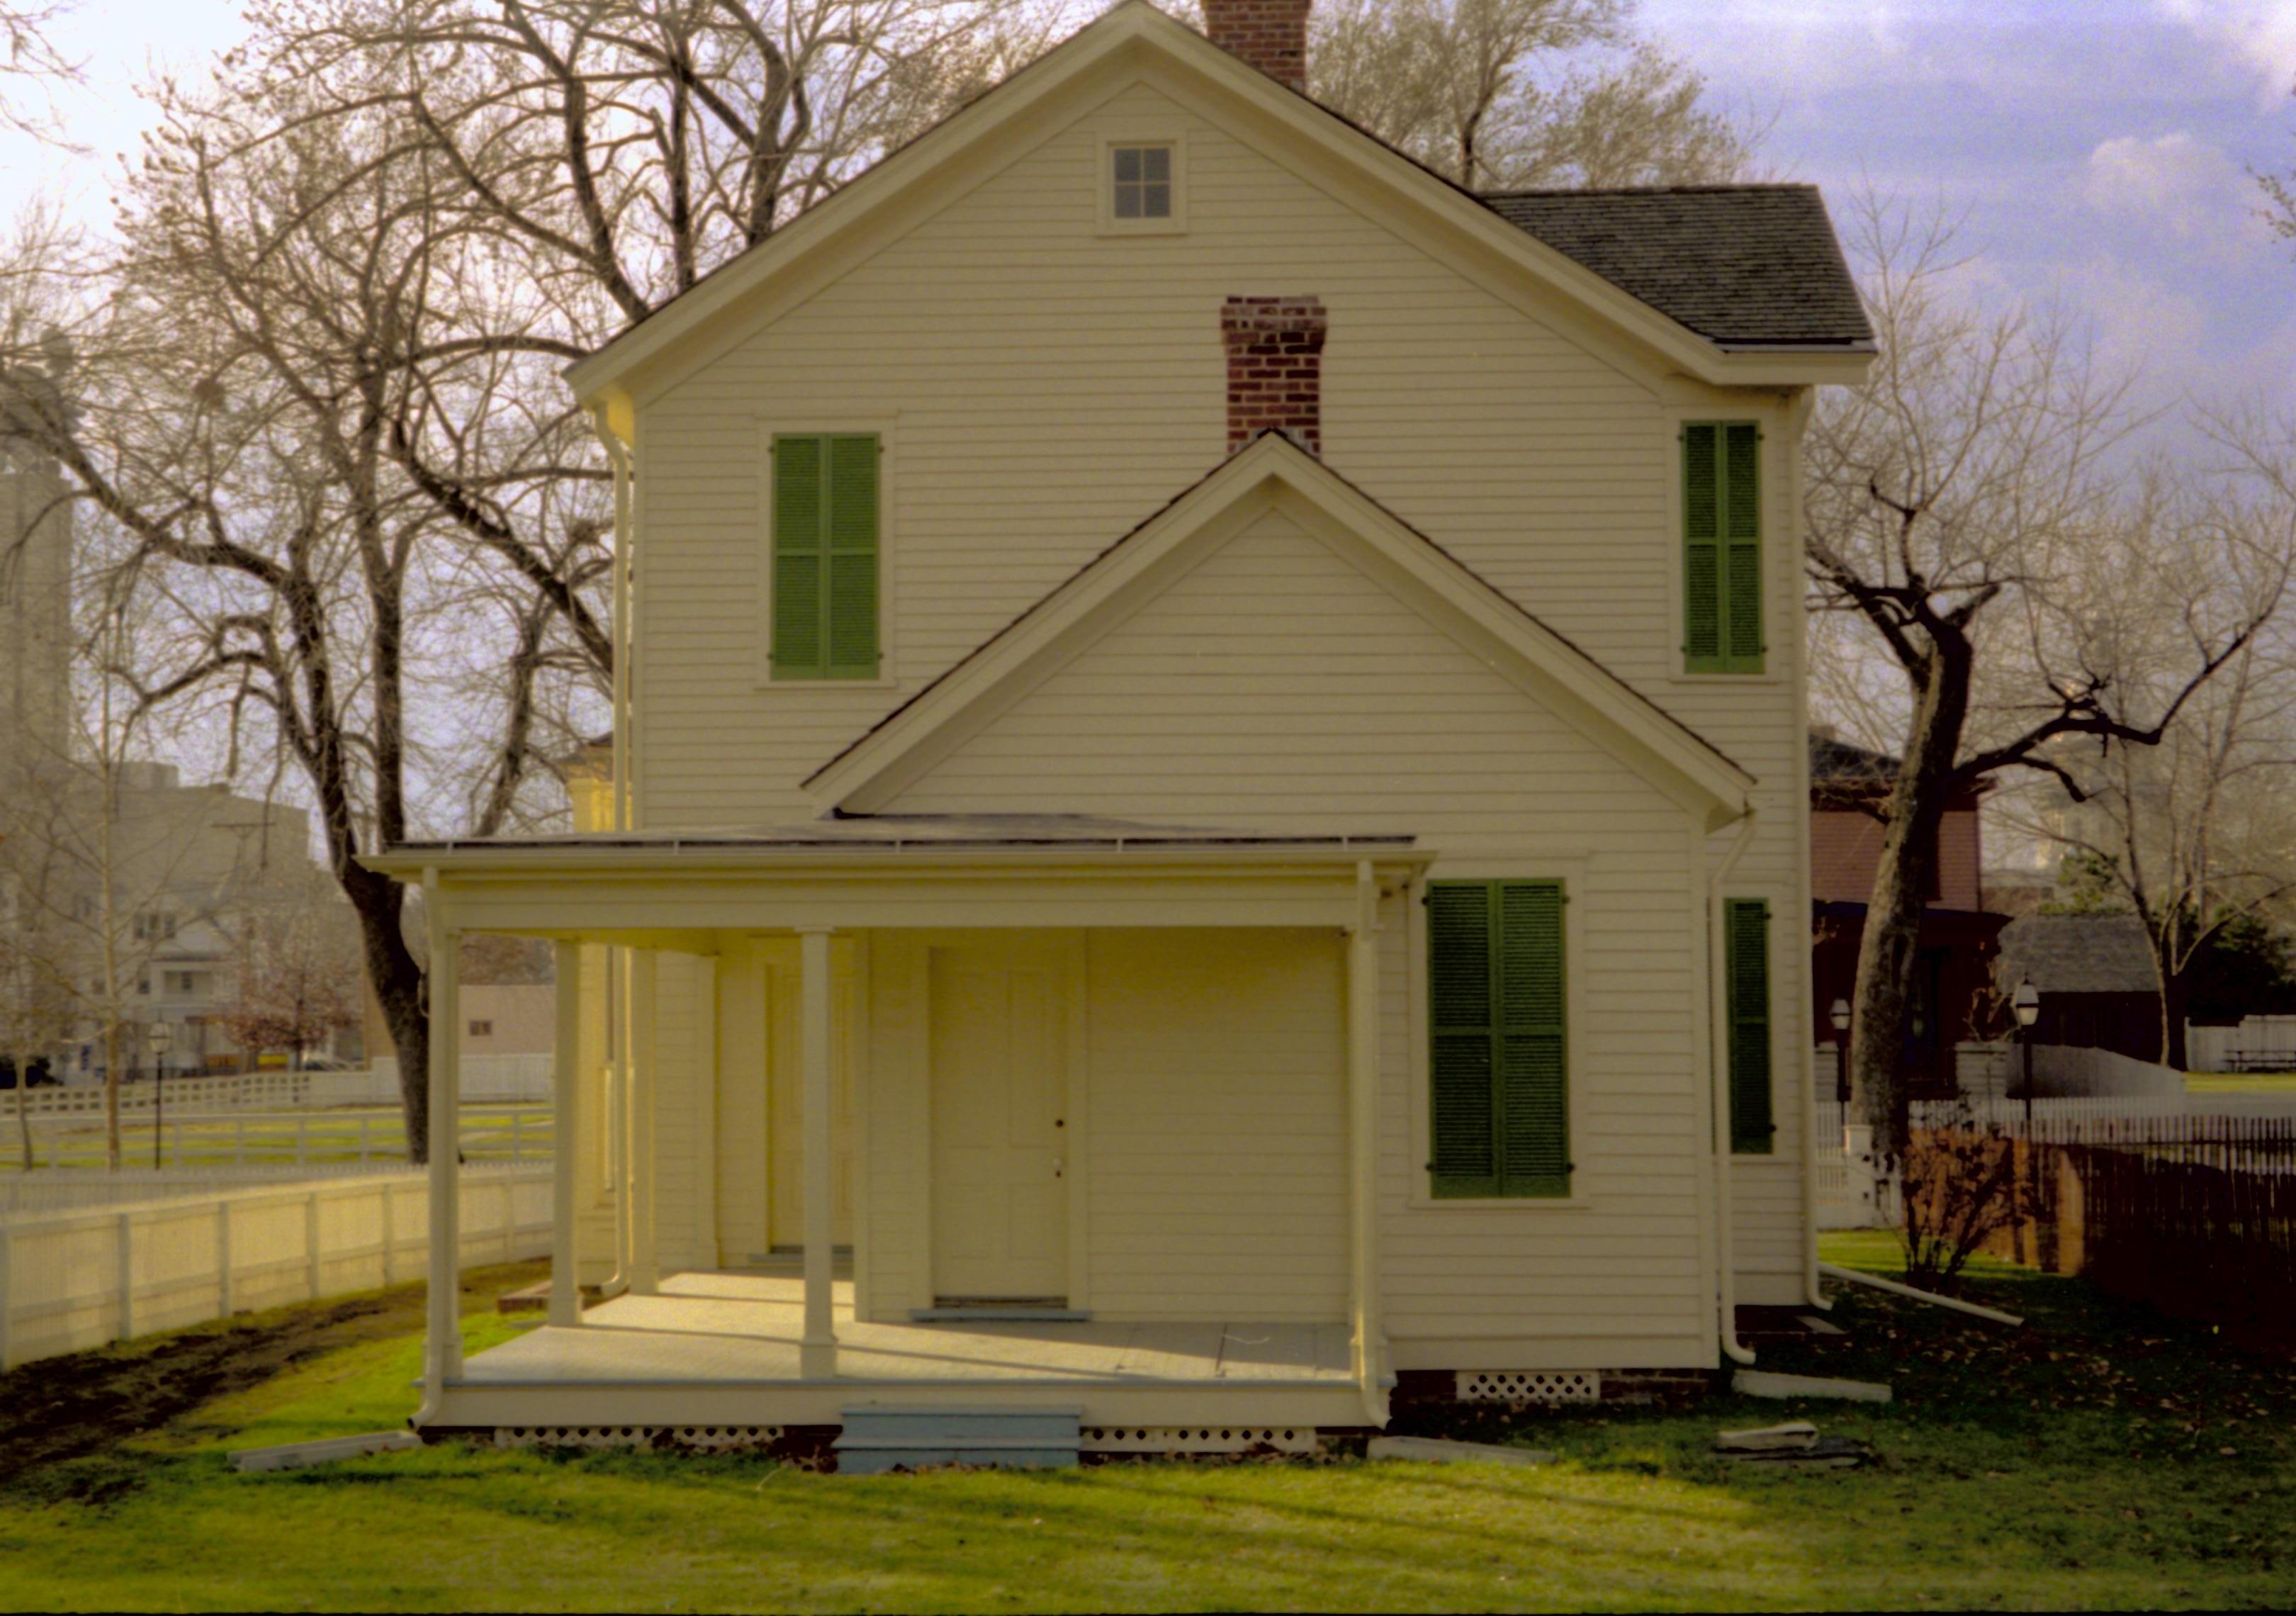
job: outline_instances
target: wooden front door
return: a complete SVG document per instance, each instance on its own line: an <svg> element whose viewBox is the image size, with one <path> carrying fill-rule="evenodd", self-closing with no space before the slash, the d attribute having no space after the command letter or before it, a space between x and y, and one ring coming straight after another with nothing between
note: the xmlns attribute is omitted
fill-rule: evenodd
<svg viewBox="0 0 2296 1616"><path fill-rule="evenodd" d="M1043 940L1023 938L938 946L931 948L930 980L932 1244L934 1292L944 1301L1064 1300L1068 1289L1065 1155L1067 1086L1065 975L1058 951Z"/></svg>

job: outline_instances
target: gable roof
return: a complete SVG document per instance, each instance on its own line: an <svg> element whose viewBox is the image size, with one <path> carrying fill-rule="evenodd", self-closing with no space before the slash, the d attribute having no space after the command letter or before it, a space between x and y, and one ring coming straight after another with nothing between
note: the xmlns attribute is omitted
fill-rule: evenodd
<svg viewBox="0 0 2296 1616"><path fill-rule="evenodd" d="M2136 915L2125 914L2027 915L2013 920L2000 933L1997 980L2009 986L2029 977L2042 993L2159 993L2159 982L2144 923Z"/></svg>
<svg viewBox="0 0 2296 1616"><path fill-rule="evenodd" d="M1274 132L1340 165L1384 208L1398 210L1398 229L1437 257L1480 252L1546 291L1562 295L1698 379L1719 385L1796 385L1862 381L1871 344L1725 344L1684 324L1658 303L1645 299L1300 93L1252 68L1144 0L1124 0L1049 52L866 170L841 189L564 370L564 376L585 406L611 405L625 377L704 331L718 331L730 313L812 258L833 259L832 245L898 205L939 206L952 193L964 155L993 148L1048 110L1080 116L1076 102L1092 85L1155 64L1223 96L1227 108L1267 121Z"/></svg>
<svg viewBox="0 0 2296 1616"><path fill-rule="evenodd" d="M1754 185L1493 193L1482 199L1494 211L1677 322L1725 348L1799 347L1856 349L1874 344L1873 331L1818 190L1808 185Z"/></svg>
<svg viewBox="0 0 2296 1616"><path fill-rule="evenodd" d="M1278 504L1321 539L1334 546L1574 728L1714 827L1742 815L1754 778L1720 751L1280 432L1265 432L1109 548L865 734L803 783L832 814L873 813L1248 523Z"/></svg>

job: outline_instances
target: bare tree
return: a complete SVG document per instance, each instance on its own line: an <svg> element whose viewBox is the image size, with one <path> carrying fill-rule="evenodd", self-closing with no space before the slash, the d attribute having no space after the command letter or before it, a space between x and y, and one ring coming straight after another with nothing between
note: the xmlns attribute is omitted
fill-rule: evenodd
<svg viewBox="0 0 2296 1616"><path fill-rule="evenodd" d="M35 0L0 0L0 125L53 144L65 144L52 103L36 111L27 106L23 92L34 89L45 97L58 86L78 83L83 78L84 64L65 55L53 41L57 22L74 8L69 4L41 4Z"/></svg>
<svg viewBox="0 0 2296 1616"><path fill-rule="evenodd" d="M1915 941L1946 803L2005 768L2044 771L2080 800L2087 788L2054 759L2077 737L2106 751L2158 744L2209 682L2238 659L2280 603L2291 567L2285 524L2229 523L2167 498L2164 477L2131 483L2116 471L2131 422L2121 382L2096 370L2070 324L2021 309L1988 316L1953 300L1949 226L1915 226L1869 201L1858 221L1868 301L1882 349L1870 383L1821 405L1809 438L1807 469L1808 572L1819 619L1812 634L1820 700L1900 759L1885 806L1882 849L1859 954L1850 1039L1852 1070L1879 1136L1901 1157L1908 1118L1899 1066Z"/></svg>
<svg viewBox="0 0 2296 1616"><path fill-rule="evenodd" d="M358 939L348 918L324 891L304 886L278 890L235 917L238 971L236 993L222 1017L225 1032L250 1056L275 1050L286 1052L292 1068L300 1070L304 1054L340 1029L358 1023Z"/></svg>
<svg viewBox="0 0 2296 1616"><path fill-rule="evenodd" d="M2244 644L2207 685L2186 701L2153 748L2101 745L2077 738L2047 750L2048 760L2079 785L2077 801L2055 778L2041 782L2038 805L2013 810L2028 833L2080 856L2085 871L2144 923L2161 989L2162 1062L2181 1070L2187 1060L2185 1031L2193 974L2220 939L2248 919L2260 920L2296 889L2296 666L2277 628ZM2283 457L2264 446L2289 439L2286 427L2247 418L2218 417L2212 427L2242 486L2172 489L2152 501L2168 531L2188 535L2211 529L2240 532L2247 553L2267 555L2288 547L2289 513L2296 510L2296 480ZM2174 617L2138 615L2126 628L2131 642L2119 650L2123 680L2156 709L2167 705L2161 669L2176 669ZM2114 583L2139 601L2161 596L2157 576L2123 571ZM2204 564L2220 546L2194 545L2192 554ZM2169 603L2194 587L2187 580L2172 587ZM2146 557L2174 567L2183 557Z"/></svg>
<svg viewBox="0 0 2296 1616"><path fill-rule="evenodd" d="M1706 103L1702 78L1634 30L1632 0L1342 0L1316 9L1311 17L1310 89L1317 100L1470 190L1702 182L1736 178L1747 165L1755 134Z"/></svg>

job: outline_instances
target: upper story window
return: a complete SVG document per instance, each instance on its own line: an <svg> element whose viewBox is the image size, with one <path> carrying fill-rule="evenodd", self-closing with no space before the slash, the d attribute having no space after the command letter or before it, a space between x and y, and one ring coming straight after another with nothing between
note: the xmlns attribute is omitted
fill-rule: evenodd
<svg viewBox="0 0 2296 1616"><path fill-rule="evenodd" d="M880 439L875 434L784 434L775 437L771 592L771 670L774 680L876 679L880 672Z"/></svg>
<svg viewBox="0 0 2296 1616"><path fill-rule="evenodd" d="M1111 147L1112 176L1111 216L1116 221L1168 220L1173 217L1173 152L1168 144L1141 144Z"/></svg>
<svg viewBox="0 0 2296 1616"><path fill-rule="evenodd" d="M1692 422L1684 427L1681 440L1684 537L1685 669L1691 673L1763 673L1765 667L1759 428L1754 422Z"/></svg>
<svg viewBox="0 0 2296 1616"><path fill-rule="evenodd" d="M1177 234L1185 229L1186 201L1186 144L1180 134L1117 132L1102 135L1098 206L1099 226L1103 234Z"/></svg>

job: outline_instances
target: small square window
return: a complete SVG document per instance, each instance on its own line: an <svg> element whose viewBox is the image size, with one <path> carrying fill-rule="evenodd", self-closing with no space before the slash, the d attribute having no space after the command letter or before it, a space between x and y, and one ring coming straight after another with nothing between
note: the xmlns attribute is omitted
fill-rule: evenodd
<svg viewBox="0 0 2296 1616"><path fill-rule="evenodd" d="M469 1034L472 1037L491 1037L492 1028L490 1020L473 1019L469 1021Z"/></svg>
<svg viewBox="0 0 2296 1616"><path fill-rule="evenodd" d="M1173 216L1172 174L1172 150L1167 145L1113 146L1113 181L1112 216L1116 220L1168 219Z"/></svg>

